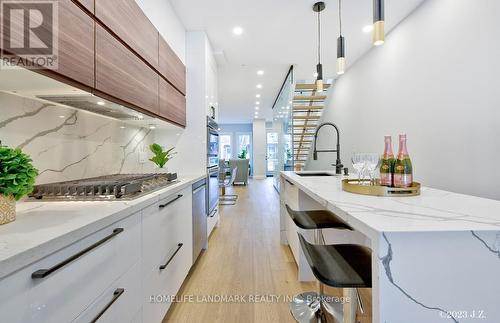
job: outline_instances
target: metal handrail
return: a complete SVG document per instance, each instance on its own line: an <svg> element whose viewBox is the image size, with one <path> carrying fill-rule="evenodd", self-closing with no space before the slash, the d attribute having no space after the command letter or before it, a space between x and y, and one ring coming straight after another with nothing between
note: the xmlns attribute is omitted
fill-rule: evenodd
<svg viewBox="0 0 500 323"><path fill-rule="evenodd" d="M293 65L291 65L279 90L275 100L272 106L272 109L274 109L276 104L277 103L282 92L285 86L290 75L291 75L291 83L293 83Z"/></svg>

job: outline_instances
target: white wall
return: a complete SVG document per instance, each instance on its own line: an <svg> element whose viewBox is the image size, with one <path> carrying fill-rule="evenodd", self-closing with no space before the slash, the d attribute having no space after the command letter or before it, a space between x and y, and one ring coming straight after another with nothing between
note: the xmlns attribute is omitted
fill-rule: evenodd
<svg viewBox="0 0 500 323"><path fill-rule="evenodd" d="M329 107L325 112L324 121L333 121L341 128L342 161L350 166L350 157L353 151L366 151L383 152L383 135L392 134L394 140L399 132L408 133L408 148L414 164L415 179L428 186L475 195L500 199L500 191L497 187L500 177L497 165L500 160L500 36L498 23L500 16L500 0L428 0L389 34L384 45L373 49L348 69L335 85ZM335 156L319 155L320 162L311 162L310 168L330 168Z"/></svg>
<svg viewBox="0 0 500 323"><path fill-rule="evenodd" d="M218 106L217 67L208 38L204 32L187 32L175 12L169 0L135 0L186 66L187 73L186 86L186 102L187 106L186 111L187 127L183 130L157 130L155 134L155 140L163 146L168 147L176 146L177 155L167 164L169 171L185 174L197 174L206 172L206 118L210 106Z"/></svg>
<svg viewBox="0 0 500 323"><path fill-rule="evenodd" d="M209 63L213 60L212 50L205 32L188 32L186 38L186 58L187 78L186 101L187 125L185 130L176 133L170 132L157 133L156 137L161 145L175 145L178 155L170 161L168 166L170 170L185 174L197 174L206 172L206 120L209 102L211 97L217 98L217 84L212 80L216 80L217 67Z"/></svg>
<svg viewBox="0 0 500 323"><path fill-rule="evenodd" d="M169 0L136 0L137 5L138 4L158 30L159 32L184 64L186 61L186 32L185 28L175 12Z"/></svg>
<svg viewBox="0 0 500 323"><path fill-rule="evenodd" d="M253 126L253 142L254 156L253 160L254 166L253 173L253 177L257 179L262 179L266 177L266 124L265 119L254 119Z"/></svg>

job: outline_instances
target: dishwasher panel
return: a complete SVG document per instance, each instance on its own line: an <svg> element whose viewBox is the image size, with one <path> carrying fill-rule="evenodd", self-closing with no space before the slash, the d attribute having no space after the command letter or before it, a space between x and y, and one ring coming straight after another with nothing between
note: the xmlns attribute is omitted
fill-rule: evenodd
<svg viewBox="0 0 500 323"><path fill-rule="evenodd" d="M197 182L192 185L193 193L192 199L193 233L193 263L195 262L199 255L202 249L206 249L207 245L207 222L206 199L206 178L205 178Z"/></svg>

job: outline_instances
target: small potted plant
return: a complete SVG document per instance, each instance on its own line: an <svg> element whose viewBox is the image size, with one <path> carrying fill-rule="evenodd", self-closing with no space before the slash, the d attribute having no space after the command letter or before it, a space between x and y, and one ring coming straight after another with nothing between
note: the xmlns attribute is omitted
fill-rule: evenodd
<svg viewBox="0 0 500 323"><path fill-rule="evenodd" d="M242 149L239 155L238 156L239 159L247 159L247 150L246 148L242 148Z"/></svg>
<svg viewBox="0 0 500 323"><path fill-rule="evenodd" d="M38 175L38 170L33 167L31 158L19 149L15 149L4 146L0 146L0 225L14 221L16 217L16 202L33 191L35 180Z"/></svg>
<svg viewBox="0 0 500 323"><path fill-rule="evenodd" d="M149 146L149 147L152 152L153 152L154 156L148 160L150 160L158 166L159 171L164 170L164 172L167 172L166 168L164 168L167 162L177 153L172 151L176 148L174 147L173 147L165 151L163 149L159 144L154 143Z"/></svg>

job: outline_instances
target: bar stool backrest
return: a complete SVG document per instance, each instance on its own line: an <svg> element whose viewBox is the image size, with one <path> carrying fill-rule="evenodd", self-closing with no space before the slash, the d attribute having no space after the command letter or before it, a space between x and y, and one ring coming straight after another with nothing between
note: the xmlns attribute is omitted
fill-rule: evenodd
<svg viewBox="0 0 500 323"><path fill-rule="evenodd" d="M239 168L235 167L231 170L231 177L229 181L226 185L228 188L228 186L232 186L233 185L237 174L237 169Z"/></svg>

